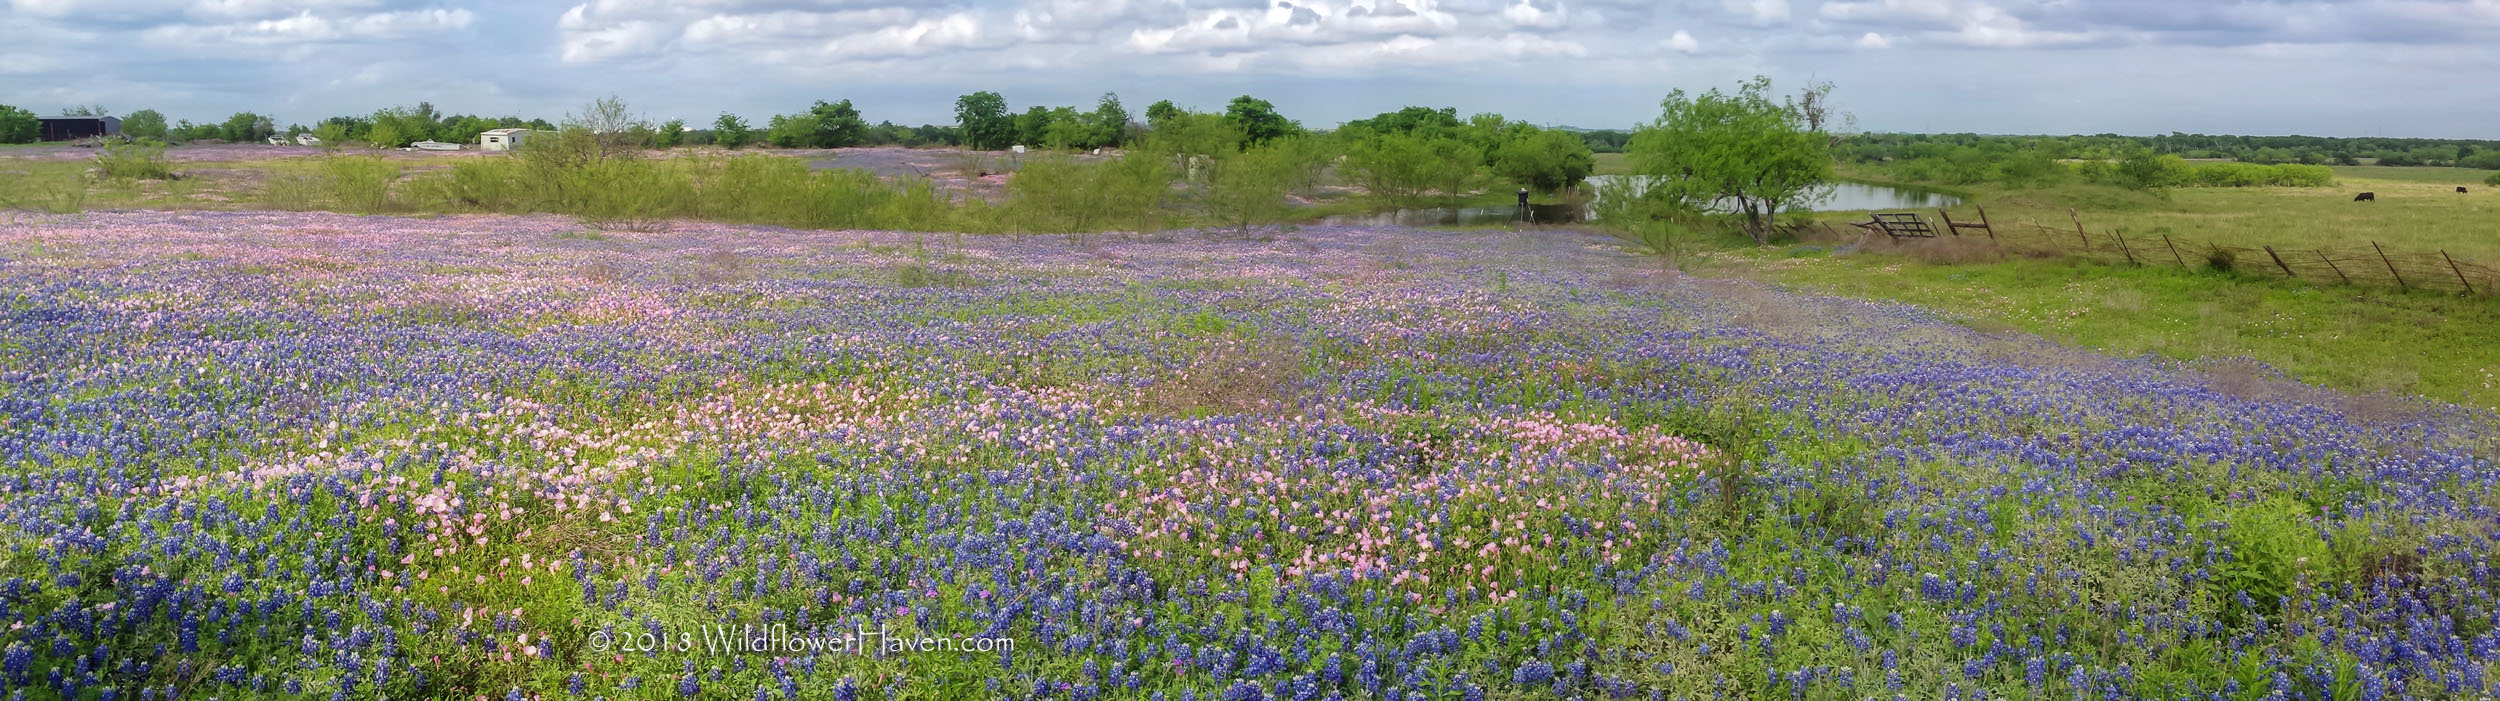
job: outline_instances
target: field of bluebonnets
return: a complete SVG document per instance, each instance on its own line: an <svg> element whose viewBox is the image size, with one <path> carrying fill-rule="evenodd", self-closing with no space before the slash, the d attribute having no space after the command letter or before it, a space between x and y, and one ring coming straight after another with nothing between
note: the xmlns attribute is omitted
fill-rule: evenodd
<svg viewBox="0 0 2500 701"><path fill-rule="evenodd" d="M2250 371L2109 358L1945 324L1916 310L1676 277L1611 240L1583 234L1342 229L1009 239L681 224L659 233L595 233L556 217L397 218L234 212L18 217L0 229L0 687L10 699L336 698L1153 699L2468 697L2491 694L2500 648L2492 418L2465 409L2311 391ZM702 638L717 626L988 641L976 651L716 651Z"/></svg>

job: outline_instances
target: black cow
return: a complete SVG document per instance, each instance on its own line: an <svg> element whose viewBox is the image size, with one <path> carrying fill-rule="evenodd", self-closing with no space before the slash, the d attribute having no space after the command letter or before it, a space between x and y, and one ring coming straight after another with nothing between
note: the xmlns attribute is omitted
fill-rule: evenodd
<svg viewBox="0 0 2500 701"><path fill-rule="evenodd" d="M2353 200L2357 202L2364 201L2375 201L2375 192L2363 192L2356 195Z"/></svg>
<svg viewBox="0 0 2500 701"><path fill-rule="evenodd" d="M2469 189L2465 186L2458 186L2455 191L2459 194L2467 194Z"/></svg>

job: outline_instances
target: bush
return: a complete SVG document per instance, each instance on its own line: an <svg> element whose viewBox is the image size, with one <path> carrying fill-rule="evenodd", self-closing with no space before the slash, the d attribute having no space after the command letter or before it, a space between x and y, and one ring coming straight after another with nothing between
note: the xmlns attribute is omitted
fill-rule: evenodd
<svg viewBox="0 0 2500 701"><path fill-rule="evenodd" d="M108 140L98 149L96 159L104 176L113 179L172 179L175 174L164 154L166 148L162 143L151 141L139 141L128 143L116 143Z"/></svg>
<svg viewBox="0 0 2500 701"><path fill-rule="evenodd" d="M11 143L31 143L40 138L40 120L31 111L7 105L0 105L0 144Z"/></svg>
<svg viewBox="0 0 2500 701"><path fill-rule="evenodd" d="M334 156L323 159L321 169L329 198L343 209L353 212L377 212L387 210L391 204L390 194L391 186L401 175L401 167L396 163L377 156Z"/></svg>
<svg viewBox="0 0 2500 701"><path fill-rule="evenodd" d="M2495 187L2500 187L2500 173L2495 173L2483 181L2485 185Z"/></svg>
<svg viewBox="0 0 2500 701"><path fill-rule="evenodd" d="M2236 254L2229 250L2217 247L2209 250L2205 260L2208 269L2215 272L2228 273L2235 270L2236 262Z"/></svg>

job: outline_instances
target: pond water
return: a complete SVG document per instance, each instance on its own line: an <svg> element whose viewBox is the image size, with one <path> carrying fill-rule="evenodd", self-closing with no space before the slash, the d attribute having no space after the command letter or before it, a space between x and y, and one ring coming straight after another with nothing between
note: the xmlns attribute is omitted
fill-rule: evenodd
<svg viewBox="0 0 2500 701"><path fill-rule="evenodd" d="M1408 209L1332 216L1320 220L1320 224L1368 226L1460 226L1517 222L1542 223L1576 223L1590 218L1584 209L1570 205L1530 205L1524 217L1517 207L1508 205L1484 207ZM1963 202L1954 196L1918 190L1842 181L1820 188L1806 202L1790 207L1788 211L1920 210L1958 206ZM1601 187L1626 176L1607 175L1588 178L1591 187Z"/></svg>

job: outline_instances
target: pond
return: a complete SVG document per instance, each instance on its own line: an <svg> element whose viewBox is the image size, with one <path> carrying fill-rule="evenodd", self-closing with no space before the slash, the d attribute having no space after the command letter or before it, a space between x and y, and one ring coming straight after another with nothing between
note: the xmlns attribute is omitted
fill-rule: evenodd
<svg viewBox="0 0 2500 701"><path fill-rule="evenodd" d="M1526 221L1533 223L1576 223L1590 218L1584 209L1570 205L1531 205L1524 219L1517 207L1508 205L1480 207L1403 209L1359 214L1336 215L1319 220L1321 224L1372 226L1462 226ZM1786 211L1922 210L1958 206L1963 202L1954 196L1919 190L1864 183L1840 182L1821 187L1807 201L1791 207ZM1590 187L1601 187L1628 176L1603 175L1589 178Z"/></svg>

